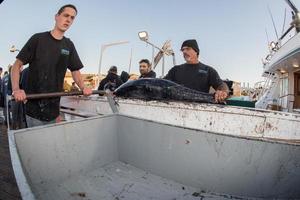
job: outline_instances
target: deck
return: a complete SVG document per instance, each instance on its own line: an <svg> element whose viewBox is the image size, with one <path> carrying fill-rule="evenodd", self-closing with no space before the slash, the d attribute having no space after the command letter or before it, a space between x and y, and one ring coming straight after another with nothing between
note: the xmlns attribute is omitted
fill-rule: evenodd
<svg viewBox="0 0 300 200"><path fill-rule="evenodd" d="M7 134L7 130L5 125L3 125L3 119L4 118L0 117L0 167L0 200L17 200L21 199L21 198L15 179L11 163L9 151L8 139ZM1 112L2 115L2 109L0 112Z"/></svg>

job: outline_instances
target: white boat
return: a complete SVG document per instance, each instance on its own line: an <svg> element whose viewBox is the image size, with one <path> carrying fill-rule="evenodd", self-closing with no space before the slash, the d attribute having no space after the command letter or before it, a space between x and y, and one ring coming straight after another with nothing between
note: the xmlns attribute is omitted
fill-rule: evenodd
<svg viewBox="0 0 300 200"><path fill-rule="evenodd" d="M236 136L244 136L258 138L268 138L288 140L300 140L300 115L291 113L263 110L265 109L255 109L231 106L207 104L180 102L171 102L147 101L132 99L119 99L113 102L115 108L113 109L105 97L94 97L90 98L84 97L68 97L62 99L61 103L66 108L77 111L79 113L88 113L93 116L112 114L116 112L120 114L139 118L186 128L191 128L200 129L204 131Z"/></svg>
<svg viewBox="0 0 300 200"><path fill-rule="evenodd" d="M270 47L270 54L265 57L264 64L264 69L263 76L267 79L263 88L260 94L260 97L256 104L257 108L269 109L273 109L290 112L300 112L300 42L300 15L298 10L293 3L288 0L287 1L293 10L294 13L293 20L289 29L281 36L277 42L271 42ZM288 38L290 32L295 30L294 37Z"/></svg>
<svg viewBox="0 0 300 200"><path fill-rule="evenodd" d="M300 198L300 115L289 113L202 104L187 104L176 102L149 102L133 100L119 100L119 105L112 109L107 101L94 100L93 108L90 99L86 101L93 110L101 110L107 112L101 116L67 122L55 125L45 126L10 132L9 138L11 155L17 182L22 195L23 199L71 199L83 197L90 199L198 199L200 194L205 199L214 198L218 199L235 198Z"/></svg>
<svg viewBox="0 0 300 200"><path fill-rule="evenodd" d="M259 198L278 199L300 199L300 114L220 105L173 102L146 101L130 99L92 96L93 97L65 97L60 101L65 113L89 118L73 120L54 125L44 126L9 132L10 153L17 182L23 199L29 200L40 199L110 199L118 200L161 199L254 199ZM278 50L281 54L274 54L265 68L269 75L283 82L272 70L276 66L276 61L284 58L284 62L291 63L293 59L299 57L298 51L290 51L294 43L287 43ZM296 35L293 39L297 45L300 36ZM280 98L283 103L290 96ZM287 74L295 77L295 72ZM288 54L291 56L279 56Z"/></svg>

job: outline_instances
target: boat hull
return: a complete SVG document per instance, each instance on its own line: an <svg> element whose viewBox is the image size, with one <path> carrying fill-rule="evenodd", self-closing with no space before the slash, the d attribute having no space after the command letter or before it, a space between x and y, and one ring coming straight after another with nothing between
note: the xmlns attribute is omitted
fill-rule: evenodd
<svg viewBox="0 0 300 200"><path fill-rule="evenodd" d="M77 110L103 115L112 114L114 110L118 110L118 113L130 116L154 121L188 128L200 129L205 131L238 136L254 137L260 139L276 139L300 142L300 115L289 113L264 110L223 105L205 104L194 103L172 102L145 101L125 99L117 99L115 107L118 108L112 110L106 98L101 98L97 99L87 98L68 97L62 99L61 105Z"/></svg>
<svg viewBox="0 0 300 200"><path fill-rule="evenodd" d="M188 128L120 114L114 114L58 124L16 131L11 131L9 137L11 156L18 185L24 199L73 199L75 195L82 195L91 199L110 199L122 196L126 199L164 199L168 198L187 199L195 198L194 194L215 192L222 194L227 194L245 197L280 198L300 198L300 192L298 188L300 184L300 144L278 141L268 141L247 137L229 135L192 128ZM100 171L110 171L105 167L116 162L125 163L143 171L143 175L152 174L164 181L170 180L174 184L180 184L180 192L171 189L165 190L160 189L164 184L160 185L152 178L148 178L141 189L136 178L141 175L133 174L134 178L122 178L120 183L109 184L112 178L108 180L106 175L101 175ZM116 167L115 174L120 172L120 168ZM181 193L187 195L180 196ZM187 188L185 192L183 188Z"/></svg>

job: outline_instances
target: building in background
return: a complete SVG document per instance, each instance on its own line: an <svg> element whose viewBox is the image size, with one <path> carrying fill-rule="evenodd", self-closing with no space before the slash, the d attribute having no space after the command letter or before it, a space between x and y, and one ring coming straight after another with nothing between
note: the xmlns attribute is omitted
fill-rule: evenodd
<svg viewBox="0 0 300 200"><path fill-rule="evenodd" d="M85 85L90 87L92 88L96 88L99 81L101 80L106 76L101 75L100 80L99 79L97 74L82 74L82 75L84 82ZM72 76L71 72L66 72L64 80L64 91L70 91L71 86L74 81L72 77Z"/></svg>

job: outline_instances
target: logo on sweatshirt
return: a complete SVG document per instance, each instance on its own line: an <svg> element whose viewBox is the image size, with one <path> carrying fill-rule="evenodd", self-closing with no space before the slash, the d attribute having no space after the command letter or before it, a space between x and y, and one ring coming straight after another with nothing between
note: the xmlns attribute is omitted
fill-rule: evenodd
<svg viewBox="0 0 300 200"><path fill-rule="evenodd" d="M61 49L61 54L64 55L69 55L70 54L69 50L65 49Z"/></svg>
<svg viewBox="0 0 300 200"><path fill-rule="evenodd" d="M207 71L200 69L197 71L201 74L207 74Z"/></svg>

